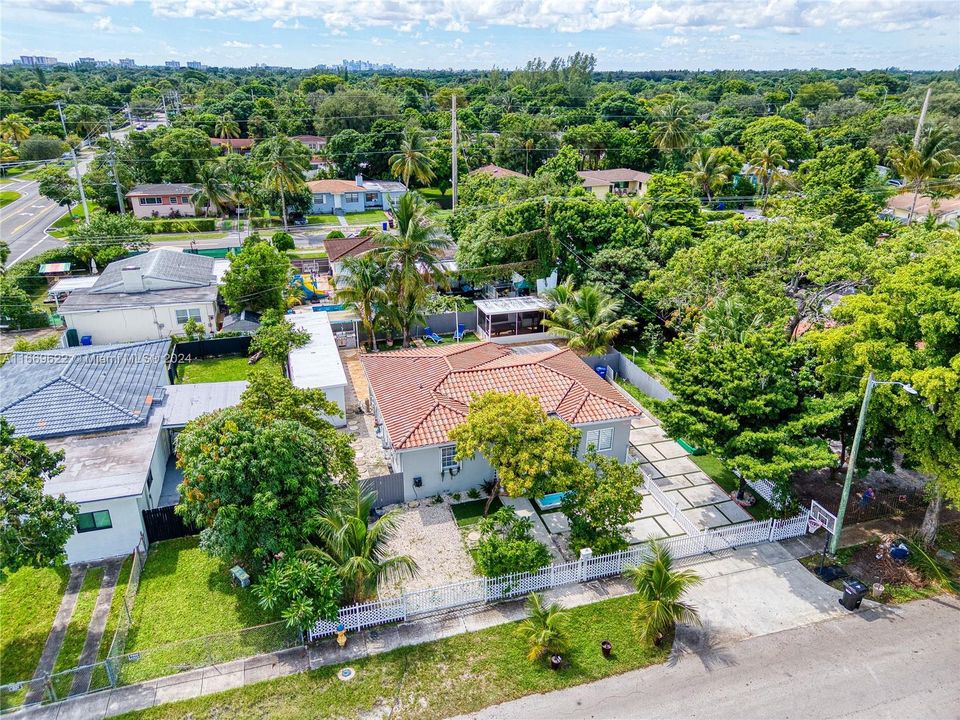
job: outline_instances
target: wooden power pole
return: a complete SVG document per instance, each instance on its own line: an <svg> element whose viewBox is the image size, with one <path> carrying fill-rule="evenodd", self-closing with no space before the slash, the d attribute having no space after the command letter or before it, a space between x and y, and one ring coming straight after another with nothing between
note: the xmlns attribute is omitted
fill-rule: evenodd
<svg viewBox="0 0 960 720"><path fill-rule="evenodd" d="M458 139L457 116L457 97L455 93L451 97L452 104L451 109L451 176L452 198L452 209L455 211L457 207L458 197Z"/></svg>

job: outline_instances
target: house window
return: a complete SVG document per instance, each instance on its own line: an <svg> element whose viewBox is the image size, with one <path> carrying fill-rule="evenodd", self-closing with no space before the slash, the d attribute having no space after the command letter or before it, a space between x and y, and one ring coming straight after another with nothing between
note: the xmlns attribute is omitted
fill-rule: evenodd
<svg viewBox="0 0 960 720"><path fill-rule="evenodd" d="M163 204L163 200L162 197L140 197L138 202L142 205L156 205Z"/></svg>
<svg viewBox="0 0 960 720"><path fill-rule="evenodd" d="M178 204L178 197L176 196L171 196L170 199L170 204Z"/></svg>
<svg viewBox="0 0 960 720"><path fill-rule="evenodd" d="M187 204L189 199L188 196L181 196L180 200L181 204Z"/></svg>
<svg viewBox="0 0 960 720"><path fill-rule="evenodd" d="M183 325L187 323L190 318L199 322L201 321L201 313L199 309L191 308L193 309L176 309L176 320L178 324Z"/></svg>
<svg viewBox="0 0 960 720"><path fill-rule="evenodd" d="M80 533L112 528L111 516L109 510L104 510L92 512L82 513L77 515L77 532Z"/></svg>
<svg viewBox="0 0 960 720"><path fill-rule="evenodd" d="M327 197L327 193L319 193L313 196L313 201L318 205L325 205L330 201Z"/></svg>
<svg viewBox="0 0 960 720"><path fill-rule="evenodd" d="M380 201L379 193L373 192L371 193L365 193L365 199L366 203L374 203Z"/></svg>
<svg viewBox="0 0 960 720"><path fill-rule="evenodd" d="M456 459L456 445L450 445L441 447L441 471L451 470L449 469L459 468L460 464Z"/></svg>
<svg viewBox="0 0 960 720"><path fill-rule="evenodd" d="M612 449L613 445L613 428L600 428L586 431L586 442L588 447L592 446L596 451L603 451Z"/></svg>
<svg viewBox="0 0 960 720"><path fill-rule="evenodd" d="M359 202L359 193L344 193L344 203L355 203Z"/></svg>

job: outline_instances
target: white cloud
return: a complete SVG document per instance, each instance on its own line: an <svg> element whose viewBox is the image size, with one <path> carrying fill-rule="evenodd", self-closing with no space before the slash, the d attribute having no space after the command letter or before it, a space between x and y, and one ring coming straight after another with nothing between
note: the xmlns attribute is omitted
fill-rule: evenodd
<svg viewBox="0 0 960 720"><path fill-rule="evenodd" d="M232 48L252 48L253 44L240 41L232 40L223 42L223 47Z"/></svg>
<svg viewBox="0 0 960 720"><path fill-rule="evenodd" d="M727 41L734 42L739 42L742 38L743 37L739 34L732 34L727 37Z"/></svg>
<svg viewBox="0 0 960 720"><path fill-rule="evenodd" d="M110 16L101 16L93 23L93 28L98 31L109 33L137 34L143 32L142 28L135 25L125 26L115 24Z"/></svg>
<svg viewBox="0 0 960 720"><path fill-rule="evenodd" d="M383 46L384 43L382 39L378 37L375 36L370 39L370 44L373 46L379 47Z"/></svg>
<svg viewBox="0 0 960 720"><path fill-rule="evenodd" d="M688 44L688 40L683 37L673 35L665 38L662 42L662 47L673 47L684 46Z"/></svg>
<svg viewBox="0 0 960 720"><path fill-rule="evenodd" d="M297 30L306 29L306 26L300 23L300 21L296 19L291 23L282 19L278 19L271 25L275 29L284 29Z"/></svg>
<svg viewBox="0 0 960 720"><path fill-rule="evenodd" d="M4 0L4 6L12 8L25 8L35 11L63 14L80 13L100 13L112 7L133 5L134 0Z"/></svg>

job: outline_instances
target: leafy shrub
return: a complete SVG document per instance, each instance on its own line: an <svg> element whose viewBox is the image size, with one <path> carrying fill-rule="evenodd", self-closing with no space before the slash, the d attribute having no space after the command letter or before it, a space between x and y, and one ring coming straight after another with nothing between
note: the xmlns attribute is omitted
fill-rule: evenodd
<svg viewBox="0 0 960 720"><path fill-rule="evenodd" d="M217 219L213 218L184 218L182 219L165 219L149 221L144 223L145 231L149 234L172 233L207 232L216 230Z"/></svg>
<svg viewBox="0 0 960 720"><path fill-rule="evenodd" d="M327 234L327 239L340 239L345 237L344 233L339 230L333 230Z"/></svg>
<svg viewBox="0 0 960 720"><path fill-rule="evenodd" d="M459 502L461 499L461 494L458 492L454 492L451 496L454 502Z"/></svg>
<svg viewBox="0 0 960 720"><path fill-rule="evenodd" d="M480 498L481 494L479 489L474 487L469 489L467 493L467 497L471 499L475 500Z"/></svg>
<svg viewBox="0 0 960 720"><path fill-rule="evenodd" d="M702 213L708 221L721 221L730 219L739 215L738 211L732 210L704 210Z"/></svg>
<svg viewBox="0 0 960 720"><path fill-rule="evenodd" d="M295 247L294 239L289 233L278 231L272 235L271 239L274 246L277 250L283 252L294 249Z"/></svg>
<svg viewBox="0 0 960 720"><path fill-rule="evenodd" d="M279 613L289 628L307 629L319 620L335 620L338 612L337 600L342 593L342 585L333 568L328 565L293 556L289 556L282 559L273 561L252 590L260 606L269 612Z"/></svg>
<svg viewBox="0 0 960 720"><path fill-rule="evenodd" d="M475 559L478 571L485 576L491 577L520 572L533 572L549 564L551 557L547 547L532 538L532 523L531 519L518 517L513 507L505 506L493 514L478 521L475 527L479 531L481 536L475 551Z"/></svg>

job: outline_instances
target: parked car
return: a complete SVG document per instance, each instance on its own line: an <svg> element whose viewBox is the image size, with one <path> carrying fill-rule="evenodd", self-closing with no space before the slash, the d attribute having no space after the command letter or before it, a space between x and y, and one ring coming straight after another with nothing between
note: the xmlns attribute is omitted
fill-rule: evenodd
<svg viewBox="0 0 960 720"><path fill-rule="evenodd" d="M304 226L308 224L307 218L301 214L292 214L289 218L291 223L296 226Z"/></svg>
<svg viewBox="0 0 960 720"><path fill-rule="evenodd" d="M141 131L146 129L146 125L142 123L140 123L135 126L136 130Z"/></svg>

